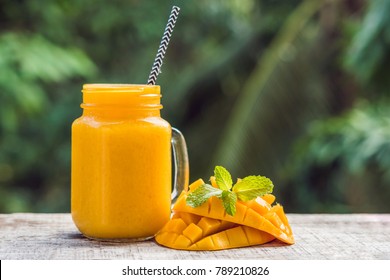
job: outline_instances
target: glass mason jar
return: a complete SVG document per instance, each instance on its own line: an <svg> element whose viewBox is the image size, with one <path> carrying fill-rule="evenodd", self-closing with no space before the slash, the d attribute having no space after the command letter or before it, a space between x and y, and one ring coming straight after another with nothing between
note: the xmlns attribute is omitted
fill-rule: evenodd
<svg viewBox="0 0 390 280"><path fill-rule="evenodd" d="M153 237L170 218L172 201L188 182L188 161L186 145L181 133L160 117L161 104L160 85L106 84L85 84L83 88L82 116L74 121L72 125L71 201L72 219L82 234L90 238L120 241L142 240ZM175 172L175 182L172 193L172 176L171 145L173 149Z"/></svg>

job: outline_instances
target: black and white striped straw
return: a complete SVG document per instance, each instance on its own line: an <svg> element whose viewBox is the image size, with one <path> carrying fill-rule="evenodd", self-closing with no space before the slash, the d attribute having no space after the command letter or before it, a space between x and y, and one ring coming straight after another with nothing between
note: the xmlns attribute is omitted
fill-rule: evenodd
<svg viewBox="0 0 390 280"><path fill-rule="evenodd" d="M157 77L161 71L161 67L163 63L163 59L165 55L171 36L176 22L179 14L180 8L176 6L173 6L164 33L156 56L154 62L153 66L148 79L148 84L151 85L155 85L157 78Z"/></svg>

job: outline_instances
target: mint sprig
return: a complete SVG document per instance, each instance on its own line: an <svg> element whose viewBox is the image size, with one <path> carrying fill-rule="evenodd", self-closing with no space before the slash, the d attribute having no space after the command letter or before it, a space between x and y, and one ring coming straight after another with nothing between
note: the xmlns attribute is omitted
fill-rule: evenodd
<svg viewBox="0 0 390 280"><path fill-rule="evenodd" d="M214 187L208 184L203 184L196 189L187 196L186 202L189 206L194 207L194 208L199 206L206 202L209 198L213 196L220 197L222 196L222 190Z"/></svg>
<svg viewBox="0 0 390 280"><path fill-rule="evenodd" d="M236 208L237 196L235 192L225 190L225 191L222 192L222 196L221 196L224 207L227 213L233 217L236 212Z"/></svg>
<svg viewBox="0 0 390 280"><path fill-rule="evenodd" d="M246 201L252 200L258 197L272 192L274 187L272 182L269 178L262 176L248 176L233 185L231 174L222 166L215 166L214 173L215 179L218 189L208 184L201 185L187 196L186 203L190 206L195 208L206 202L210 197L215 196L221 199L227 213L232 216L236 213L236 206L237 200Z"/></svg>
<svg viewBox="0 0 390 280"><path fill-rule="evenodd" d="M272 192L274 187L272 182L269 178L262 176L248 176L243 179L239 182L233 187L233 192L235 192L241 201L248 201Z"/></svg>
<svg viewBox="0 0 390 280"><path fill-rule="evenodd" d="M233 182L232 179L231 175L224 167L220 166L216 166L214 170L215 179L218 186L221 190L229 191L232 187Z"/></svg>

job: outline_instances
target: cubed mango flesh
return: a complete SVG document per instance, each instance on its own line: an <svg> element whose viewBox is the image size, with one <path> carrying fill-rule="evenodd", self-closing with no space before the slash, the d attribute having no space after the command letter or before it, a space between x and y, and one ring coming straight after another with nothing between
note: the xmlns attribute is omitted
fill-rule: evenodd
<svg viewBox="0 0 390 280"><path fill-rule="evenodd" d="M170 248L185 250L218 250L250 246L263 244L271 241L277 239L288 244L295 243L291 228L282 206L278 204L271 206L275 201L275 196L271 194L267 194L247 202L237 201L236 206L236 213L232 216L226 213L225 209L220 198L214 196L209 198L205 203L197 207L191 207L186 202L188 194L195 190L205 182L201 178L190 185L188 190L182 192L173 207L173 214L171 218L155 237L157 243ZM209 178L212 186L218 187L214 177Z"/></svg>

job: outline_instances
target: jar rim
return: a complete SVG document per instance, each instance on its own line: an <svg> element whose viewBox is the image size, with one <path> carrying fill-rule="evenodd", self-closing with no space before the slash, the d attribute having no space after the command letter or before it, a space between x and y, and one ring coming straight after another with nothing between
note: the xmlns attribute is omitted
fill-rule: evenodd
<svg viewBox="0 0 390 280"><path fill-rule="evenodd" d="M150 110L153 109L161 109L162 107L160 100L161 97L159 85L135 84L84 84L82 90L83 96L83 100L81 107L85 109L88 108L92 109L94 108L98 109L117 108L134 108Z"/></svg>
<svg viewBox="0 0 390 280"><path fill-rule="evenodd" d="M115 91L115 92L119 91L134 92L155 93L160 93L160 86L158 85L140 84L131 84L117 83L119 84L113 83L89 83L83 85L82 92L87 92L92 91L96 92L105 91Z"/></svg>

